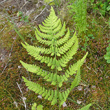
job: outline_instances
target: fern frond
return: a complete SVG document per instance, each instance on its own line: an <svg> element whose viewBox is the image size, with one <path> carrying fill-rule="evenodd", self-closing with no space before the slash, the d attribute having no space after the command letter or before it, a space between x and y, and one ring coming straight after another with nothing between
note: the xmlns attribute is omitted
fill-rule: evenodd
<svg viewBox="0 0 110 110"><path fill-rule="evenodd" d="M61 54L67 53L65 52L69 50L67 49L71 49L70 48L77 39L76 34L75 32L73 36L71 39L69 39L67 43L66 43L58 49L58 53Z"/></svg>
<svg viewBox="0 0 110 110"><path fill-rule="evenodd" d="M67 89L67 90L63 92L59 92L56 90L48 90L43 87L42 87L38 84L35 83L28 80L24 77L22 77L26 85L27 87L28 85L28 88L38 94L43 96L45 100L46 99L50 101L51 101L51 105L55 105L56 104L58 99L60 100L60 105L62 105L66 100L70 92L70 89Z"/></svg>
<svg viewBox="0 0 110 110"><path fill-rule="evenodd" d="M23 46L31 56L35 57L35 59L41 61L41 63L44 63L49 64L47 65L52 67L52 64L54 61L52 58L44 56L42 56L41 57L40 52L44 53L43 52L47 54L51 53L49 51L49 50L44 51L46 52L42 51L44 50L42 47L40 51L38 48L32 48L32 46L27 45L29 44L24 45L26 44L22 44ZM37 49L38 49L38 50L37 51ZM54 68L53 67L53 69L54 69Z"/></svg>
<svg viewBox="0 0 110 110"><path fill-rule="evenodd" d="M25 63L22 61L19 62L24 66L24 68L30 72L36 73L36 74L41 76L44 77L45 80L49 82L51 82L52 85L56 85L58 82L58 86L61 87L63 83L63 82L68 80L68 76L69 77L74 74L76 74L76 71L78 71L78 66L80 68L84 62L85 59L88 53L86 53L86 55L80 60L76 62L76 63L69 67L69 70L66 70L65 74L63 76L61 75L54 74L45 70L44 72L39 66L38 66Z"/></svg>
<svg viewBox="0 0 110 110"><path fill-rule="evenodd" d="M60 24L58 24L54 27L51 26L50 29L48 26L48 28L41 25L39 25L39 29L43 32L48 34L52 34L52 35L58 32L61 28L62 27L61 22L57 22ZM49 22L52 23L54 22Z"/></svg>
<svg viewBox="0 0 110 110"><path fill-rule="evenodd" d="M35 73L38 71L39 71L39 68L41 67L38 67L35 65L28 64L23 62L23 61L20 60L20 62L27 71Z"/></svg>
<svg viewBox="0 0 110 110"><path fill-rule="evenodd" d="M52 85L56 85L57 82L62 82L61 78L62 77L56 74L54 74L45 70L44 72L39 66L38 66L25 63L22 61L19 62L23 65L24 68L30 72L36 73L38 75L42 76L46 81L51 82ZM57 79L59 76L59 81L57 81Z"/></svg>
<svg viewBox="0 0 110 110"><path fill-rule="evenodd" d="M60 31L54 35L54 38L55 40L59 38L64 35L64 34L66 30L66 28L65 21Z"/></svg>
<svg viewBox="0 0 110 110"><path fill-rule="evenodd" d="M65 55L58 61L62 67L65 67L69 60L70 61L71 60L73 55L77 52L78 46L78 41L77 38L75 43L71 48L66 54L67 55ZM68 47L67 46L67 48L68 48ZM74 50L74 51L73 52L73 50Z"/></svg>
<svg viewBox="0 0 110 110"><path fill-rule="evenodd" d="M78 69L78 67L81 67L83 65L84 61L86 58L88 54L88 52L87 52L84 57L80 60L76 61L78 62L74 64L69 67L69 72L67 69L66 73L71 75L75 74Z"/></svg>
<svg viewBox="0 0 110 110"><path fill-rule="evenodd" d="M59 94L60 106L65 102L70 92L70 89L67 89L67 90L61 93L60 91Z"/></svg>
<svg viewBox="0 0 110 110"><path fill-rule="evenodd" d="M80 68L83 64L85 59L88 53L86 53L84 57L80 60L78 61L74 64L70 66L68 70L67 69L65 73L62 77L62 75L59 76L61 80L60 81L56 80L59 82L59 87L61 87L63 82L68 80L68 78L72 75L77 73L79 67Z"/></svg>
<svg viewBox="0 0 110 110"><path fill-rule="evenodd" d="M65 36L62 38L58 40L57 41L56 45L58 46L64 43L69 39L70 35L70 32L68 27L68 30Z"/></svg>
<svg viewBox="0 0 110 110"><path fill-rule="evenodd" d="M61 23L60 18L59 20L57 16L55 16L55 13L53 9L51 9L51 12L49 16L45 21L44 19L43 25L45 26L39 25L39 29L43 32L49 34L54 34L60 30L62 26Z"/></svg>
<svg viewBox="0 0 110 110"><path fill-rule="evenodd" d="M50 41L44 40L38 35L36 31L35 32L36 38L38 41L39 42L43 44L50 45L51 45L52 42Z"/></svg>
<svg viewBox="0 0 110 110"><path fill-rule="evenodd" d="M78 86L81 80L80 72L80 68L78 68L77 73L75 78L71 84L70 91L75 87Z"/></svg>
<svg viewBox="0 0 110 110"><path fill-rule="evenodd" d="M32 49L31 47L27 47L27 46L23 44L24 48L26 48L27 51L31 56L35 57L36 60L38 60L42 63L46 63L48 65L46 66L51 66L51 69L54 69L55 67L59 67L57 68L60 72L62 70L59 64L60 63L56 63L59 61L55 58L53 59L49 57L43 56L40 55L40 51L36 51L36 49L34 52L34 48ZM60 69L59 70L59 68L60 68Z"/></svg>
<svg viewBox="0 0 110 110"><path fill-rule="evenodd" d="M36 27L36 34L42 38L49 39L47 40L52 40L52 35L47 34L43 33L41 33Z"/></svg>
<svg viewBox="0 0 110 110"><path fill-rule="evenodd" d="M56 19L55 21L51 20L53 22L50 22L50 21L42 24L45 26L39 25L39 27L41 31L46 33L45 30L53 30L59 26L60 24L61 26L61 22L59 18L58 20ZM52 24L47 26L48 25L45 24ZM52 34L53 34L53 33L52 32Z"/></svg>
<svg viewBox="0 0 110 110"><path fill-rule="evenodd" d="M59 75L58 72L63 70L62 69L62 68L67 66L67 63L74 57L72 56L76 54L78 47L78 39L75 32L72 38L69 38L70 34L69 28L66 30L65 22L62 27L62 25L60 19L56 16L54 11L52 7L51 6L51 10L50 14L46 20L44 20L43 25L39 25L40 32L37 28L35 32L35 33L37 41L44 45L40 46L42 47L32 46L25 42L21 45L25 48L29 55L33 56L35 59L36 60L40 61L40 63L45 63L51 70L52 68L52 72L45 70L41 67L34 65L25 63L22 61L19 62L24 66L24 68L30 72L34 73L40 76L46 81L50 82L52 84L50 85L55 85L57 89L55 90L47 89L44 87L39 86L41 85L30 81L23 77L24 81L30 90L31 90L38 94L42 95L43 98L48 100L51 101L51 105L55 105L58 102L60 106L65 102L71 90L78 85L81 79L80 72L80 68L84 62L85 59L88 53L81 59L79 60L74 64L73 64L66 70L64 75ZM60 89L63 84L63 82L68 80L71 75L74 75L72 74L76 74L75 78L71 84L71 87L64 91L60 91L62 90Z"/></svg>
<svg viewBox="0 0 110 110"><path fill-rule="evenodd" d="M54 35L42 33L36 28L35 35L37 34L37 35L36 39L38 37L44 38L51 40L52 40L54 36L54 39L57 39L65 34L66 29L65 26L66 28L65 24L66 23L64 23L60 31ZM38 39L39 43L40 42L39 38ZM48 28L48 27L47 26L47 28ZM69 30L69 29L68 28L68 30ZM57 44L58 44L58 43L57 42Z"/></svg>
<svg viewBox="0 0 110 110"><path fill-rule="evenodd" d="M57 90L52 91L54 90L48 90L43 87L42 87L38 84L35 83L28 80L24 77L22 77L26 85L27 87L28 85L28 88L38 94L42 95L44 98L44 99L48 99L47 100L51 101L51 105L55 105L57 102L58 95Z"/></svg>
<svg viewBox="0 0 110 110"><path fill-rule="evenodd" d="M92 106L92 103L89 104L85 106L80 109L77 110L89 110L90 106Z"/></svg>
<svg viewBox="0 0 110 110"><path fill-rule="evenodd" d="M44 26L50 27L55 25L56 20L57 22L58 17L57 17L53 8L51 8L51 10L50 15L46 18L48 19L44 20L43 25L44 23ZM53 23L53 24L52 25L52 23Z"/></svg>
<svg viewBox="0 0 110 110"><path fill-rule="evenodd" d="M53 53L51 51L51 49L47 49L42 47L38 47L32 46L27 43L23 44L24 43L21 43L23 47L27 50L28 50L29 53L30 50L36 53L41 53L44 54L42 53L47 54Z"/></svg>

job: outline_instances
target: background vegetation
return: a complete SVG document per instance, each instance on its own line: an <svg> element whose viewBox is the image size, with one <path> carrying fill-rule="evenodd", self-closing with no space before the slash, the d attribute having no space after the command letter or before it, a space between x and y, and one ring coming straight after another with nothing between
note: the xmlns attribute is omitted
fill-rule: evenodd
<svg viewBox="0 0 110 110"><path fill-rule="evenodd" d="M89 110L110 110L110 80L109 82L110 76L110 64L104 59L104 55L110 50L105 48L108 47L110 39L110 0L87 0L86 5L87 7L83 14L81 10L84 4L85 7L84 0L59 0L59 2L56 0L51 1L35 0L15 0L17 1L10 0L4 1L6 0L1 0L0 3L0 62L0 79L1 77L0 84L0 109L5 110L30 110L32 103L37 102L37 104L41 104L45 106L44 110L48 110L50 107L50 110L57 110L57 106L51 106L49 102L44 100L39 96L33 92L28 90L23 81L21 77L24 76L33 81L39 80L42 85L46 85L45 82L35 75L26 71L21 65L19 61L22 60L29 63L36 63L33 57L29 56L24 48L22 47L21 42L27 41L30 44L34 45L36 42L34 33L35 29L46 17L49 13L50 5L52 5L56 11L57 16L61 17L62 22L66 22L67 27L69 27L71 31L71 36L76 31L77 31L79 42L80 47L78 53L74 57L70 64L76 61L84 56L87 51L89 52L88 56L87 56L85 64L81 67L81 74L82 80L79 86L74 89L69 96L66 102L66 106L61 108L64 110L75 110L89 103L95 103ZM79 10L80 12L78 16L77 10L78 2L82 7ZM83 23L85 27L83 31L83 25L81 28L76 28ZM76 6L74 10L73 9L74 6ZM74 79L74 75L71 79ZM79 29L81 30L79 34ZM65 82L64 86L67 84Z"/></svg>

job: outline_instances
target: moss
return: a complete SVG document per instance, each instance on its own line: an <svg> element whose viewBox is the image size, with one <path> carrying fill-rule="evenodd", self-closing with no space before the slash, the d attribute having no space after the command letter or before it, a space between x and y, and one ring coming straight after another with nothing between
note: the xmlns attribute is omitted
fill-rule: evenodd
<svg viewBox="0 0 110 110"><path fill-rule="evenodd" d="M68 96L74 101L72 101L68 99L66 103L67 103L68 107L66 108L62 108L62 110L75 110L81 107L81 106L76 103L77 99L82 99L83 101L82 105L84 105L91 102L97 102L91 108L91 110L101 109L100 108L100 107L106 110L109 105L109 98L108 100L109 92L109 79L110 65L106 63L106 61L103 56L106 52L106 47L108 46L109 34L109 29L103 18L95 17L94 16L89 14L88 17L88 23L89 25L88 30L86 34L93 34L94 38L94 39L89 38L87 49L89 53L86 60L85 64L82 67L81 75L82 79L82 84L86 82L86 86L83 88L86 89L88 84L91 87L87 88L91 91L88 91L87 96L84 96L84 90L82 91L78 91L77 88ZM38 79L35 75L36 74L30 74L24 69L22 67L19 61L20 60L24 60L25 62L34 63L34 58L30 57L25 50L21 45L21 40L14 30L13 31L13 26L0 16L1 21L0 24L0 30L4 29L2 30L4 31L0 31L1 36L0 45L3 51L0 51L3 53L4 50L5 54L4 53L5 58L4 61L0 61L0 91L1 92L0 97L0 109L9 110L18 110L13 103L15 99L15 101L20 104L18 104L20 110L23 110L24 108L21 104L23 104L23 100L22 102L21 97L22 96L18 87L17 86L16 82L17 82L22 85L21 86L23 93L24 97L27 97L26 102L29 109L31 107L32 102L37 102L38 104L42 103L42 105L46 106L44 110L48 110L49 107L50 109L50 102L42 100L37 98L37 94L33 93L35 92L28 91L26 87L22 81L21 77L24 76L28 78L32 78L33 80ZM34 30L32 30L31 25L26 24L20 27L19 26L19 31L21 34L29 44L35 43L34 34ZM70 27L71 31L71 33L73 33L74 27L74 21L68 13L64 19L67 23L67 27ZM74 58L70 63L74 62L81 58L85 54L84 50L83 52L77 51L80 52L76 54ZM79 49L80 51L82 46L83 48L84 43L84 33L79 39L81 47ZM51 107L52 110L56 110L57 106L56 104L55 106ZM94 84L96 87L94 90L92 87ZM38 82L43 84L41 79L41 80ZM9 55L11 51L11 55L9 59L9 56ZM72 75L71 80L75 77L73 76ZM68 84L69 84L69 82L68 82L63 85ZM4 67L6 69L3 71ZM104 18L104 19L108 19L109 18ZM93 21L94 18L94 23ZM12 51L11 50L12 47Z"/></svg>

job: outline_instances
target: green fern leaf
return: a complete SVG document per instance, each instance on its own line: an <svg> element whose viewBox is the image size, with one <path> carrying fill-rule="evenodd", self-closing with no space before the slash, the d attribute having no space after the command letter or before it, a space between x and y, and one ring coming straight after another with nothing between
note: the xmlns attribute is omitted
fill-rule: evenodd
<svg viewBox="0 0 110 110"><path fill-rule="evenodd" d="M24 63L24 62L20 60L20 62L24 67L25 68L29 71L35 73L37 72L39 67L38 68L34 65L31 65L30 63L30 65L26 63Z"/></svg>
<svg viewBox="0 0 110 110"><path fill-rule="evenodd" d="M37 104L35 103L33 104L32 105L31 110L36 110L36 108Z"/></svg>
<svg viewBox="0 0 110 110"><path fill-rule="evenodd" d="M57 74L54 74L52 81L51 85L52 83L52 85L56 85L57 79Z"/></svg>
<svg viewBox="0 0 110 110"><path fill-rule="evenodd" d="M57 41L57 46L58 46L64 43L69 39L70 35L70 32L68 27L68 30L65 36Z"/></svg>
<svg viewBox="0 0 110 110"><path fill-rule="evenodd" d="M65 68L70 60L71 60L76 53L78 48L78 39L75 32L72 38L70 38L70 34L69 27L66 31L66 26L64 22L63 27L61 21L57 16L56 16L53 8L51 6L51 10L50 14L45 21L41 23L44 25L39 25L39 31L36 27L36 29L35 33L37 41L41 44L42 44L41 47L33 46L25 42L21 45L25 48L29 55L30 55L35 58L35 60L39 61L41 63L45 63L49 68L49 70L44 70L44 68L39 66L34 65L25 63L22 61L19 62L24 66L24 68L30 72L34 73L40 76L46 81L50 82L50 84L56 86L54 87L58 89L52 90L48 89L43 86L43 88L41 85L28 80L24 77L23 78L24 81L27 87L31 90L38 94L43 95L41 96L45 98L44 99L51 101L51 105L55 105L58 102L60 106L65 102L71 90L78 85L81 79L80 72L80 68L84 62L85 58L86 58L87 54L81 59L67 69ZM66 90L62 92L62 90L60 89L63 84L63 82L68 80L71 75L74 75L72 74L76 74L75 78L71 84L71 87ZM61 75L60 74L60 70L61 72L64 68L66 69L65 74ZM49 71L51 68L51 72Z"/></svg>
<svg viewBox="0 0 110 110"><path fill-rule="evenodd" d="M43 97L47 95L48 91L46 89L45 91L42 95Z"/></svg>
<svg viewBox="0 0 110 110"><path fill-rule="evenodd" d="M64 35L64 34L66 30L66 26L64 22L63 26L59 32L55 35L54 34L55 40L59 38Z"/></svg>
<svg viewBox="0 0 110 110"><path fill-rule="evenodd" d="M57 99L55 98L54 98L51 103L51 105L55 105L57 103Z"/></svg>
<svg viewBox="0 0 110 110"><path fill-rule="evenodd" d="M47 81L51 81L54 75L53 72L48 79L47 80Z"/></svg>
<svg viewBox="0 0 110 110"><path fill-rule="evenodd" d="M48 99L48 98L51 94L51 90L49 90L46 95L45 97L44 95L44 99Z"/></svg>
<svg viewBox="0 0 110 110"><path fill-rule="evenodd" d="M36 39L40 42L40 43L48 45L51 45L51 41L47 41L42 39L37 33L35 30Z"/></svg>
<svg viewBox="0 0 110 110"><path fill-rule="evenodd" d="M48 34L48 35L44 33L41 33L36 27L36 34L39 36L43 36L41 37L49 40L53 40L52 39L51 35Z"/></svg>
<svg viewBox="0 0 110 110"><path fill-rule="evenodd" d="M43 110L43 106L42 105L38 105L37 108L37 110Z"/></svg>
<svg viewBox="0 0 110 110"><path fill-rule="evenodd" d="M71 90L75 87L79 85L77 84L79 84L81 79L80 72L80 67L77 72L77 74L73 82L72 82L70 90Z"/></svg>
<svg viewBox="0 0 110 110"><path fill-rule="evenodd" d="M48 79L50 77L51 73L50 73L46 75L45 75L44 79Z"/></svg>
<svg viewBox="0 0 110 110"><path fill-rule="evenodd" d="M51 105L55 105L57 102L57 90L55 90L54 97L51 103Z"/></svg>
<svg viewBox="0 0 110 110"><path fill-rule="evenodd" d="M49 49L38 47L36 47L32 46L25 42L25 44L21 43L23 47L29 51L31 51L35 52L39 54L39 53L50 54L51 52L51 50Z"/></svg>
<svg viewBox="0 0 110 110"><path fill-rule="evenodd" d="M69 72L67 69L66 73L69 75L77 74L76 73L77 70L79 70L77 69L81 67L84 62L85 59L88 53L88 51L85 56L80 60L78 61L74 64L69 67Z"/></svg>
<svg viewBox="0 0 110 110"><path fill-rule="evenodd" d="M54 95L54 91L52 89L51 94L48 99L50 101L53 99Z"/></svg>
<svg viewBox="0 0 110 110"><path fill-rule="evenodd" d="M72 57L76 52L78 48L78 41L77 39L74 45L66 54L66 55L63 56L59 61L61 66L65 67L68 62L69 61L73 58ZM74 50L74 51L73 52L73 50Z"/></svg>
<svg viewBox="0 0 110 110"><path fill-rule="evenodd" d="M73 44L76 40L77 39L76 34L76 32L71 39L69 41L59 48L59 50L58 50L60 54L64 54Z"/></svg>
<svg viewBox="0 0 110 110"><path fill-rule="evenodd" d="M63 97L60 91L59 94L59 100L62 101L63 101Z"/></svg>
<svg viewBox="0 0 110 110"><path fill-rule="evenodd" d="M92 106L91 102L90 104L89 104L85 106L78 110L89 110L90 106Z"/></svg>

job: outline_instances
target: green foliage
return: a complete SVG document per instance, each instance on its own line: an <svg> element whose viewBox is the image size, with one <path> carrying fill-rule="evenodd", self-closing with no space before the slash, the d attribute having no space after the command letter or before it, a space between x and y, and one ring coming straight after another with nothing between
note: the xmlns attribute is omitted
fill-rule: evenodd
<svg viewBox="0 0 110 110"><path fill-rule="evenodd" d="M20 21L29 22L28 18L30 17L28 16L24 16L22 12L20 10L17 14L18 17L20 17Z"/></svg>
<svg viewBox="0 0 110 110"><path fill-rule="evenodd" d="M110 29L110 16L107 23L106 21L105 23L108 24L108 25Z"/></svg>
<svg viewBox="0 0 110 110"><path fill-rule="evenodd" d="M57 6L57 9L59 5L60 7L60 2L62 1L59 0L44 0L44 2L48 4Z"/></svg>
<svg viewBox="0 0 110 110"><path fill-rule="evenodd" d="M58 103L60 109L61 106L66 100L71 90L79 84L81 80L80 72L80 68L84 62L85 59L88 53L80 60L76 62L76 63L72 65L67 69L65 68L66 70L64 75L58 73L65 67L67 67L67 63L72 59L74 54L77 52L78 46L78 40L75 32L73 36L74 37L69 38L70 34L69 27L66 32L65 23L62 25L60 19L56 16L53 8L51 6L51 11L49 17L41 23L44 25L39 25L40 32L37 28L35 32L35 33L37 41L42 45L41 47L29 45L28 43L22 43L23 47L27 50L28 53L41 63L45 63L53 72L45 70L42 67L30 64L25 63L22 61L20 61L21 63L24 67L26 69L30 72L32 72L40 76L45 80L48 82L51 82L51 85L54 85L56 89L54 90L52 90L52 88L47 89L46 87L40 85L28 80L24 77L21 78L23 78L26 85L31 90L38 94L42 95L43 97L51 102L51 105L54 105ZM65 90L61 90L61 88L63 84L63 82L67 81L71 75L76 74L75 78L71 84L70 88L68 88Z"/></svg>
<svg viewBox="0 0 110 110"><path fill-rule="evenodd" d="M73 18L75 23L75 27L78 32L79 37L80 35L81 37L82 33L86 33L87 27L87 22L86 18L87 14L87 0L73 0L72 2L72 0L68 3L71 5L68 6L69 10L69 12L72 16L72 18ZM89 39L89 38L86 34L83 39L84 41L84 48L83 46L82 50L86 51L86 49L88 45L88 43L87 43Z"/></svg>
<svg viewBox="0 0 110 110"><path fill-rule="evenodd" d="M25 41L22 35L19 33L18 28L15 24L13 20L11 20L11 18L7 12L8 16L9 17L5 17L9 23L10 25L11 23L11 25L20 38L23 42ZM20 15L21 17L21 12L17 15ZM6 11L6 10L5 9L5 11ZM10 21L11 21L11 22L10 23Z"/></svg>
<svg viewBox="0 0 110 110"><path fill-rule="evenodd" d="M97 0L96 2L93 0L91 0L90 3L90 4L92 8L94 13L97 13L98 12L104 16L107 14L110 14L110 0L102 1L104 0Z"/></svg>
<svg viewBox="0 0 110 110"><path fill-rule="evenodd" d="M85 43L84 42L84 47L82 47L82 50L86 51L88 45L87 41L88 43L89 39L88 36L85 35L84 37Z"/></svg>
<svg viewBox="0 0 110 110"><path fill-rule="evenodd" d="M71 4L68 6L70 14L73 16L71 17L75 19L74 20L76 24L75 24L77 32L78 30L78 34L79 34L86 31L87 27L86 29L87 25L86 17L87 11L87 0L72 0L74 1L71 0L69 3Z"/></svg>
<svg viewBox="0 0 110 110"><path fill-rule="evenodd" d="M110 63L110 43L109 45L106 49L107 52L106 53L104 56L104 57L107 61L107 63Z"/></svg>
<svg viewBox="0 0 110 110"><path fill-rule="evenodd" d="M80 109L78 110L88 110L91 105L92 107L92 104L89 104Z"/></svg>
<svg viewBox="0 0 110 110"><path fill-rule="evenodd" d="M50 5L54 5L54 3L55 5L54 0L44 0L45 3Z"/></svg>
<svg viewBox="0 0 110 110"><path fill-rule="evenodd" d="M31 110L37 110L43 110L43 106L42 105L38 105L38 107L37 105L38 104L34 103L31 108ZM85 106L78 110L89 110L90 106L92 106L91 102L90 104L89 104ZM37 109L36 109L36 105L37 107Z"/></svg>
<svg viewBox="0 0 110 110"><path fill-rule="evenodd" d="M36 110L36 107L37 105L38 104L34 103L31 108L32 110Z"/></svg>
<svg viewBox="0 0 110 110"><path fill-rule="evenodd" d="M34 62L33 57L29 57L27 53L24 48L22 48L20 44L21 40L14 30L13 29L13 25L10 25L10 24L4 17L5 14L7 18L8 17L6 13L3 13L2 9L1 11L0 18L1 19L0 24L0 30L1 38L0 42L1 46L1 50L5 51L5 56L2 51L0 51L2 53L5 57L5 61L0 60L0 72L1 70L0 76L1 80L0 81L0 90L1 94L0 99L0 110L18 110L15 105L14 101L18 103L18 105L19 109L19 110L23 110L25 109L21 98L22 97L20 92L18 88L18 86L16 86L16 82L20 83L20 86L23 91L23 94L26 98L27 109L30 109L31 104L29 104L37 101L38 105L42 103L42 101L45 106L44 110L49 110L47 109L51 107L51 109L54 110L56 109L57 105L56 105L52 107L51 106L49 102L45 103L44 99L40 99L36 97L34 93L27 91L25 90L27 90L24 86L24 84L21 79L20 76L22 75L28 77L27 72L24 68L18 68L18 66L20 67L19 59L20 60L21 59L26 62L28 63L30 62ZM88 48L90 51L88 57L86 61L87 66L83 66L82 70L81 68L81 73L84 73L80 76L84 81L87 85L87 83L91 85L90 89L89 87L90 92L87 93L87 97L84 97L83 90L82 91L78 91L78 89L75 89L75 92L71 92L66 102L68 106L62 109L69 110L77 109L79 108L81 104L77 104L76 99L82 99L81 101L87 100L86 101L86 103L88 103L96 101L98 105L94 104L95 105L90 108L96 110L107 110L109 107L109 100L110 102L109 95L109 75L110 65L106 63L102 56L105 52L105 46L108 44L107 41L109 38L109 30L107 27L108 23L106 26L105 21L106 21L110 24L108 21L108 17L102 18L96 15L95 17L93 13L89 14L88 12L88 20L90 19L91 22L94 18L97 24L93 24L95 25L93 27L91 23L89 26L89 30L92 31L88 34L94 34L92 35L96 38L94 40L90 39L88 43L89 47ZM26 30L28 29L30 30L33 25L31 25L27 23L26 23L21 26L17 28L21 34L25 40L26 41L31 43L32 44L34 42L30 42L31 38L27 38L28 35L31 34L31 36L34 36L34 31L32 30L31 32ZM67 23L68 27L73 28L73 20L67 18L67 17L71 17L67 15L66 16ZM19 21L19 17L16 17L16 14L11 13L13 14L9 15L11 16L10 20L12 24L12 19L16 21L16 20ZM81 58L81 56L85 53L81 51L78 52L80 53L75 55L75 58ZM38 76L34 76L36 75L35 74L31 74L29 75L33 81L36 77L36 82ZM10 55L11 46L13 46L11 56L12 57L8 58L8 55ZM82 46L83 42L80 41L80 45ZM12 6L11 2L9 4L5 4ZM62 4L62 8L64 6L65 2ZM92 88L95 84L96 88ZM83 87L87 89L88 86ZM71 76L72 79L75 76ZM66 83L63 83L64 87L66 87L64 84ZM71 106L68 105L70 102ZM4 73L1 75L2 71ZM5 91L6 88L8 92ZM7 64L7 67L4 65ZM18 72L18 74L14 73ZM36 22L35 25L33 26L36 26ZM50 84L45 83L48 85ZM13 42L14 39L14 44ZM44 81L42 84L43 85ZM73 100L75 101L70 101ZM42 77L41 80L42 81Z"/></svg>
<svg viewBox="0 0 110 110"><path fill-rule="evenodd" d="M34 103L31 108L31 110L37 110L43 110L43 106L42 105L38 105L38 107L37 105L38 104ZM36 109L36 105L37 107L37 109Z"/></svg>

